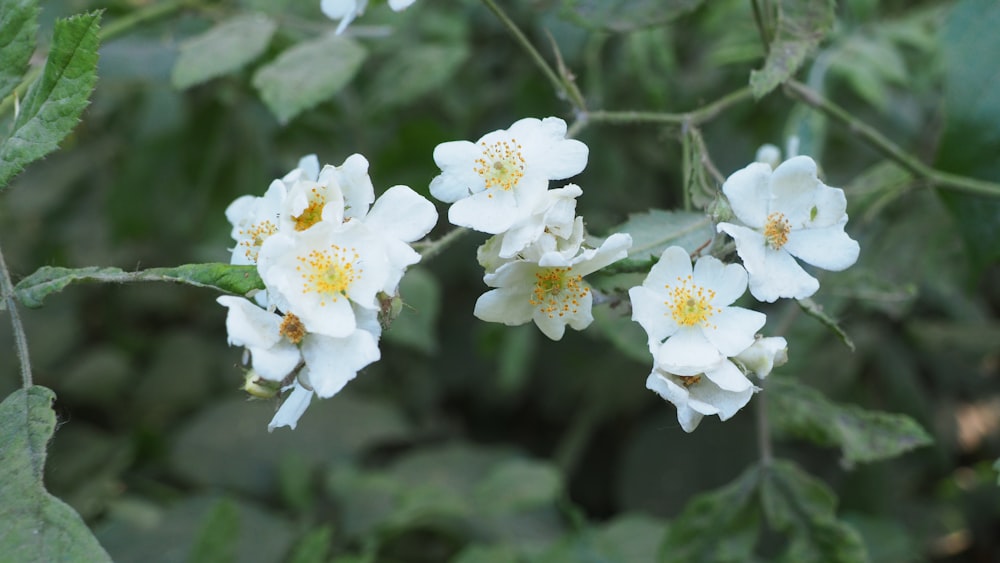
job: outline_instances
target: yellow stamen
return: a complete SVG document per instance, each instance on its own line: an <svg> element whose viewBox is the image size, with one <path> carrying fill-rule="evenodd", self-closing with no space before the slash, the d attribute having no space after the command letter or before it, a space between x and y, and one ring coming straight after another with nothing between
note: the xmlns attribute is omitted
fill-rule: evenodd
<svg viewBox="0 0 1000 563"><path fill-rule="evenodd" d="M672 317L676 323L682 326L689 326L700 325L706 328L718 328L713 324L709 322L712 316L721 311L721 309L713 306L712 303L716 295L714 290L704 288L693 283L693 276L689 275L685 278L677 277L677 285L666 285L665 287L670 298L664 303L668 308Z"/></svg>
<svg viewBox="0 0 1000 563"><path fill-rule="evenodd" d="M487 190L494 187L499 187L506 191L512 190L524 175L525 161L521 152L522 148L514 138L507 141L497 141L491 145L481 142L482 156L475 161L476 166L473 170L485 180L485 186ZM487 196L492 198L492 193Z"/></svg>
<svg viewBox="0 0 1000 563"><path fill-rule="evenodd" d="M239 246L244 247L244 253L247 259L254 263L258 262L257 261L259 250L264 240L277 231L277 227L270 220L266 220L253 224L248 228L239 231L239 235L246 238L240 242Z"/></svg>
<svg viewBox="0 0 1000 563"><path fill-rule="evenodd" d="M321 307L327 303L325 297L330 297L332 301L337 301L341 295L345 295L350 286L355 282L363 271L358 265L359 255L355 248L346 249L336 245L331 245L327 250L314 250L305 256L297 256L300 265L295 268L303 278L303 293L317 292L323 297L320 302Z"/></svg>
<svg viewBox="0 0 1000 563"><path fill-rule="evenodd" d="M543 268L535 273L536 281L532 296L529 299L529 303L536 307L550 318L563 317L568 314L573 316L579 312L580 300L590 293L590 288L582 280L582 275L572 275L572 268L565 268L553 267L551 268Z"/></svg>
<svg viewBox="0 0 1000 563"><path fill-rule="evenodd" d="M694 385L698 384L701 380L702 376L700 375L695 375L693 376L678 376L681 380L682 384L685 388L689 388Z"/></svg>
<svg viewBox="0 0 1000 563"><path fill-rule="evenodd" d="M791 225L783 213L775 212L768 215L764 228L764 236L767 245L776 250L782 248L787 242L789 234L791 230Z"/></svg>
<svg viewBox="0 0 1000 563"><path fill-rule="evenodd" d="M296 315L288 313L284 316L279 328L279 333L284 336L290 341L295 344L299 344L307 333L303 323Z"/></svg>
<svg viewBox="0 0 1000 563"><path fill-rule="evenodd" d="M293 217L295 231L304 231L319 222L322 218L322 212L326 202L326 196L319 191L318 187L312 187L308 195L308 204L304 210L298 215Z"/></svg>

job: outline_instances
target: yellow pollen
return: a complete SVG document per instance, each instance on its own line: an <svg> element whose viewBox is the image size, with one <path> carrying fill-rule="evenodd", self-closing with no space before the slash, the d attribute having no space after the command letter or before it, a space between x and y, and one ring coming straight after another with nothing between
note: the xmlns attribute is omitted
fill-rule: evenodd
<svg viewBox="0 0 1000 563"><path fill-rule="evenodd" d="M295 268L300 274L303 281L302 293L314 292L321 295L320 305L325 306L327 297L336 302L358 278L363 271L360 267L356 267L359 259L359 255L355 248L346 249L336 245L331 245L327 250L311 250L308 255L296 257L300 264Z"/></svg>
<svg viewBox="0 0 1000 563"><path fill-rule="evenodd" d="M239 243L239 246L244 247L244 253L247 259L256 264L260 247L265 239L277 231L277 227L269 220L265 220L252 225L249 228L239 231L239 235L246 238Z"/></svg>
<svg viewBox="0 0 1000 563"><path fill-rule="evenodd" d="M536 281L529 303L552 318L578 314L580 301L590 293L590 287L583 283L581 275L572 275L572 268L565 268L554 267L550 268L543 268L535 273Z"/></svg>
<svg viewBox="0 0 1000 563"><path fill-rule="evenodd" d="M706 328L717 328L717 326L709 322L712 316L721 311L721 309L713 306L712 302L717 294L714 290L704 288L693 283L693 276L689 275L685 278L677 277L677 285L665 285L669 298L664 303L668 308L672 317L676 323L682 326L689 326L700 325Z"/></svg>
<svg viewBox="0 0 1000 563"><path fill-rule="evenodd" d="M474 169L485 181L485 186L487 190L494 187L499 187L506 191L512 190L524 175L525 161L521 152L522 148L514 138L507 141L497 141L491 145L481 142L482 156L475 161L476 165ZM492 197L491 193L488 197Z"/></svg>
<svg viewBox="0 0 1000 563"><path fill-rule="evenodd" d="M702 377L701 375L696 375L692 376L680 376L682 384L686 389L700 382Z"/></svg>
<svg viewBox="0 0 1000 563"><path fill-rule="evenodd" d="M776 250L780 249L787 243L788 235L791 230L791 226L785 215L779 212L775 212L768 215L764 228L764 236L767 245Z"/></svg>
<svg viewBox="0 0 1000 563"><path fill-rule="evenodd" d="M315 187L310 190L308 198L309 203L305 209L298 215L293 217L295 231L302 231L306 230L321 220L323 208L326 202L325 196Z"/></svg>
<svg viewBox="0 0 1000 563"><path fill-rule="evenodd" d="M289 313L284 316L279 328L279 333L284 336L290 341L295 344L299 344L307 333L303 323L296 315Z"/></svg>

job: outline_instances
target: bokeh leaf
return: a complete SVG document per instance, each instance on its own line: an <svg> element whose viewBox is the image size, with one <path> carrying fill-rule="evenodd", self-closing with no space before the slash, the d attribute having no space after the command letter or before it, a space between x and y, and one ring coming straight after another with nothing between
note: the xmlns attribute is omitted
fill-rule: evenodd
<svg viewBox="0 0 1000 563"><path fill-rule="evenodd" d="M702 494L691 500L680 515L671 523L665 540L661 547L660 555L667 560L686 561L744 561L751 552L758 536L759 528L759 510L756 502L761 470L756 466L752 466L733 482L719 489Z"/></svg>
<svg viewBox="0 0 1000 563"><path fill-rule="evenodd" d="M823 445L840 447L845 461L849 463L877 461L894 457L913 449L931 444L933 439L912 419L906 415L867 410L851 405L839 405L828 400L819 392L798 383L782 379L769 380L765 391L769 397L769 413L776 429Z"/></svg>
<svg viewBox="0 0 1000 563"><path fill-rule="evenodd" d="M203 523L194 545L189 559L190 563L227 563L236 561L236 545L239 538L240 522L239 510L233 501L227 498L220 498L203 519Z"/></svg>
<svg viewBox="0 0 1000 563"><path fill-rule="evenodd" d="M235 71L259 57L267 47L277 26L273 20L258 13L237 16L221 23L205 32L184 42L180 47L180 52L172 72L171 80L175 88L184 89Z"/></svg>
<svg viewBox="0 0 1000 563"><path fill-rule="evenodd" d="M100 13L94 12L56 21L51 48L41 76L29 89L13 124L13 132L0 146L0 189L6 186L11 179L30 163L55 150L60 142L73 130L83 110L87 105L96 80L96 69L98 57L98 33Z"/></svg>
<svg viewBox="0 0 1000 563"><path fill-rule="evenodd" d="M801 66L807 57L833 27L835 2L831 0L780 0L777 4L777 27L769 47L768 53L763 69L751 71L750 84L754 97L759 99L790 78Z"/></svg>
<svg viewBox="0 0 1000 563"><path fill-rule="evenodd" d="M692 11L702 4L702 0L564 0L567 14L578 23L587 27L622 33L646 27L659 26Z"/></svg>
<svg viewBox="0 0 1000 563"><path fill-rule="evenodd" d="M331 34L319 39L300 43L284 52L273 61L257 70L252 81L264 101L281 123L286 123L303 111L310 108L331 97L350 82L367 54L363 46L348 38Z"/></svg>
<svg viewBox="0 0 1000 563"><path fill-rule="evenodd" d="M715 232L711 220L703 213L653 209L649 211L631 215L627 221L611 231L631 234L633 243L629 251L628 261L658 260L665 249L671 246L680 246L690 253L707 244L713 239Z"/></svg>
<svg viewBox="0 0 1000 563"><path fill-rule="evenodd" d="M761 504L770 525L775 529L785 531L792 535L782 560L792 562L818 562L845 563L866 562L868 558L862 539L854 529L837 519L835 514L836 498L833 492L822 482L806 473L792 463L783 461L774 461L764 469L760 485Z"/></svg>
<svg viewBox="0 0 1000 563"><path fill-rule="evenodd" d="M221 263L206 263L202 264L191 264L168 268L154 268L133 272L126 272L118 268L89 267L76 269L57 267L43 267L21 280L15 287L14 294L21 303L30 308L41 307L45 298L54 293L60 292L71 283L92 282L117 283L142 282L171 282L216 289L223 292L239 295L246 295L252 291L265 288L254 266L237 266Z"/></svg>
<svg viewBox="0 0 1000 563"><path fill-rule="evenodd" d="M56 417L51 405L55 397L53 392L45 387L35 386L15 391L0 404L0 522L0 552L6 560L14 561L112 561L78 514L69 506L46 491L42 480L48 442L54 433Z"/></svg>
<svg viewBox="0 0 1000 563"><path fill-rule="evenodd" d="M373 83L374 101L386 107L391 107L407 103L441 87L468 57L469 53L465 45L425 44L397 53L381 68Z"/></svg>
<svg viewBox="0 0 1000 563"><path fill-rule="evenodd" d="M1000 4L989 0L963 0L955 4L942 30L945 77L945 111L947 119L936 163L942 170L1000 182L1000 93L1000 73L996 61L996 53L1000 51L1000 35L996 31L1000 25ZM976 196L942 191L941 196L953 216L974 264L980 269L1000 259L1000 212L1000 201L995 197Z"/></svg>
<svg viewBox="0 0 1000 563"><path fill-rule="evenodd" d="M441 307L441 288L436 278L423 269L418 268L408 271L400 283L399 294L403 301L403 306L399 314L385 333L385 337L388 341L409 347L428 354L436 352L438 345L436 326Z"/></svg>
<svg viewBox="0 0 1000 563"><path fill-rule="evenodd" d="M20 82L35 48L35 43L38 26L37 19L38 11L37 0L0 0L0 100L6 97Z"/></svg>

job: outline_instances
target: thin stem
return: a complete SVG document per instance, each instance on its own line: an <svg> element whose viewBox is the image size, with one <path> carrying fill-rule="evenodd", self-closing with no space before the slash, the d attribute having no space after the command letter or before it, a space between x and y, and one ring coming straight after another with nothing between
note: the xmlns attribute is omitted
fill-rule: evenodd
<svg viewBox="0 0 1000 563"><path fill-rule="evenodd" d="M426 262L441 252L445 248L449 246L471 230L459 227L454 229L435 241L429 241L425 243L417 243L413 246L422 247L420 251L422 261Z"/></svg>
<svg viewBox="0 0 1000 563"><path fill-rule="evenodd" d="M752 95L749 87L744 87L720 98L709 104L688 112L680 113L669 113L634 111L594 111L586 113L588 120L609 123L648 123L673 124L693 126L708 121L729 107L743 101L751 99Z"/></svg>
<svg viewBox="0 0 1000 563"><path fill-rule="evenodd" d="M529 55L542 72L553 85L555 89L568 99L580 111L586 111L586 105L578 90L558 75L527 38L520 29L507 15L494 0L481 0L490 9L514 37L515 39Z"/></svg>
<svg viewBox="0 0 1000 563"><path fill-rule="evenodd" d="M21 371L23 386L26 390L33 385L33 381L30 363L30 359L26 335L21 322L14 297L13 286L8 270L1 251L0 252L0 295L10 316Z"/></svg>
<svg viewBox="0 0 1000 563"><path fill-rule="evenodd" d="M150 20L162 17L189 5L196 5L199 0L168 0L163 2L152 4L112 21L99 30L99 39L101 43L123 34L135 27ZM21 81L9 95L0 102L0 116L6 115L13 107L16 100L22 99L30 85L36 80L43 70L44 65L37 65L32 67L26 72Z"/></svg>
<svg viewBox="0 0 1000 563"><path fill-rule="evenodd" d="M769 34L764 17L764 16L757 0L751 0L751 4L755 23L759 33L765 53L769 50L770 43Z"/></svg>
<svg viewBox="0 0 1000 563"><path fill-rule="evenodd" d="M773 451L767 407L767 395L763 380L760 386L762 387L761 391L757 393L756 404L756 425L758 444L760 453L761 465L765 467L769 466L773 459Z"/></svg>
<svg viewBox="0 0 1000 563"><path fill-rule="evenodd" d="M785 83L785 90L789 95L818 110L834 120L841 123L883 155L895 161L918 177L928 180L931 185L976 195L1000 197L1000 184L953 174L935 169L905 151L877 130L852 116L845 110L805 85L793 80Z"/></svg>

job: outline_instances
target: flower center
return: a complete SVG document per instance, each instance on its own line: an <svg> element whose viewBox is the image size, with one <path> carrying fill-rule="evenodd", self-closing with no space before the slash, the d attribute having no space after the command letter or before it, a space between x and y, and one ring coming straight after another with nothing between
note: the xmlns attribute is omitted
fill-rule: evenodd
<svg viewBox="0 0 1000 563"><path fill-rule="evenodd" d="M689 376L678 376L681 380L682 384L685 388L689 388L697 384L701 381L702 377L699 373L699 375Z"/></svg>
<svg viewBox="0 0 1000 563"><path fill-rule="evenodd" d="M535 273L536 281L532 295L529 299L529 303L538 308L550 318L557 316L562 317L568 314L572 315L578 313L580 302L590 291L590 287L583 283L581 275L572 275L572 268L544 268Z"/></svg>
<svg viewBox="0 0 1000 563"><path fill-rule="evenodd" d="M775 250L782 248L787 242L789 234L791 230L791 225L783 213L775 212L768 215L763 232L765 238L766 244Z"/></svg>
<svg viewBox="0 0 1000 563"><path fill-rule="evenodd" d="M499 187L506 191L512 190L524 175L525 161L521 153L522 148L515 139L494 142L491 146L482 141L482 156L475 161L476 166L473 170L484 179L486 188ZM492 197L491 193L488 197Z"/></svg>
<svg viewBox="0 0 1000 563"><path fill-rule="evenodd" d="M279 333L295 344L299 344L307 333L304 325L296 315L289 313L286 313L279 327Z"/></svg>
<svg viewBox="0 0 1000 563"><path fill-rule="evenodd" d="M320 193L318 189L315 187L308 192L308 204L304 210L298 215L293 217L295 231L302 231L306 230L317 223L322 219L322 213L326 200L325 196Z"/></svg>
<svg viewBox="0 0 1000 563"><path fill-rule="evenodd" d="M356 248L346 249L336 245L331 245L327 250L314 250L305 256L297 256L300 265L295 268L303 278L303 293L315 292L324 297L329 296L335 301L348 290L351 285L364 270L355 267L359 258ZM325 298L320 301L320 306L325 306L326 302Z"/></svg>
<svg viewBox="0 0 1000 563"><path fill-rule="evenodd" d="M693 283L693 276L689 275L685 278L677 278L678 285L665 285L670 299L664 302L670 311L672 317L676 323L682 326L688 326L701 325L707 328L715 328L715 325L709 323L709 318L722 310L711 305L717 293L713 290L704 288Z"/></svg>
<svg viewBox="0 0 1000 563"><path fill-rule="evenodd" d="M269 220L265 220L254 224L248 228L238 233L246 239L239 242L239 246L245 247L244 253L247 259L256 264L259 250L264 240L277 231L277 227Z"/></svg>

